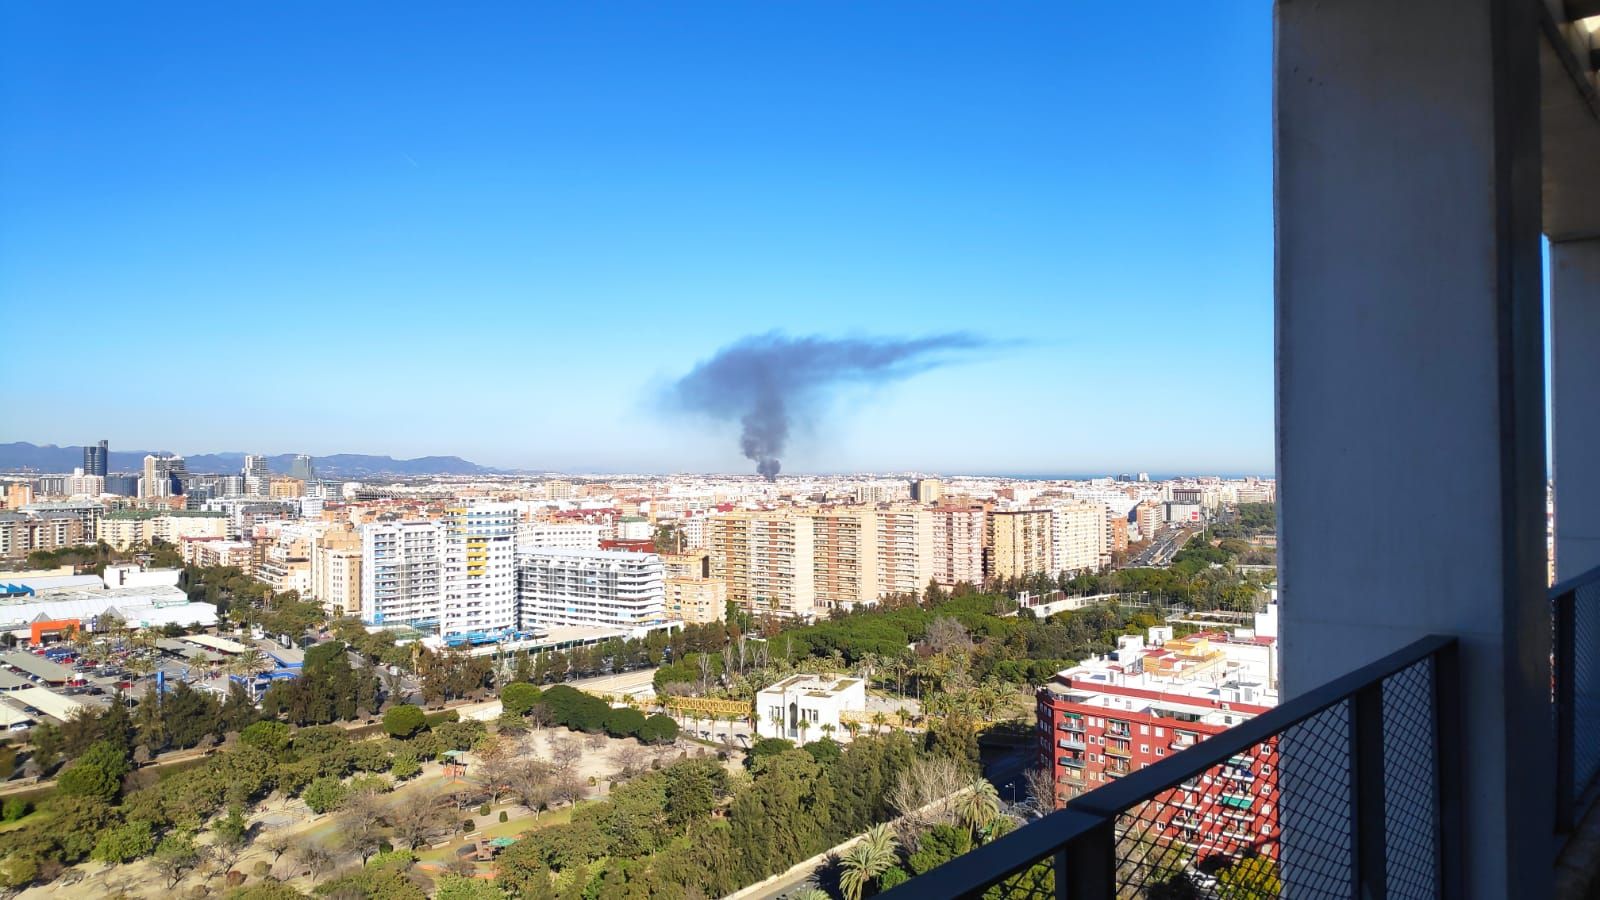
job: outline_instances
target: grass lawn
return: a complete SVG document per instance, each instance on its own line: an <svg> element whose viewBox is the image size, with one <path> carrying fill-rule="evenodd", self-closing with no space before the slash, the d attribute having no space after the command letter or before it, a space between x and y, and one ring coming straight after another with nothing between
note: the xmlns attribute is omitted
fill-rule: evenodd
<svg viewBox="0 0 1600 900"><path fill-rule="evenodd" d="M21 818L11 823L0 824L0 833L9 832L28 825L41 824L49 820L54 814L48 811L36 810Z"/></svg>

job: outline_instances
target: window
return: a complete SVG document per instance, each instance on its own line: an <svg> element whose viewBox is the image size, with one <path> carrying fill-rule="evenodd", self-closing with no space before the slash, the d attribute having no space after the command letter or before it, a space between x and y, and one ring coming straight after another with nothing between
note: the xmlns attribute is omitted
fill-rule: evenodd
<svg viewBox="0 0 1600 900"><path fill-rule="evenodd" d="M1163 737L1165 733L1165 729L1158 725L1155 729L1155 737Z"/></svg>
<svg viewBox="0 0 1600 900"><path fill-rule="evenodd" d="M1148 725L1142 724L1139 726L1141 735L1147 735L1150 733Z"/></svg>
<svg viewBox="0 0 1600 900"><path fill-rule="evenodd" d="M1159 757L1164 756L1164 748L1157 745L1156 751L1156 755Z"/></svg>
<svg viewBox="0 0 1600 900"><path fill-rule="evenodd" d="M1150 746L1147 744L1140 744L1140 752L1143 754L1150 754Z"/></svg>

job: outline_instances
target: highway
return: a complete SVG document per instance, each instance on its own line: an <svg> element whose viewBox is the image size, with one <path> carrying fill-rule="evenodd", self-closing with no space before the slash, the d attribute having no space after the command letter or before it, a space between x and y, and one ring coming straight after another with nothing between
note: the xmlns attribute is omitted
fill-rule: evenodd
<svg viewBox="0 0 1600 900"><path fill-rule="evenodd" d="M1198 531L1194 529L1174 529L1159 532L1148 546L1129 562L1129 567L1162 567L1168 565L1176 554Z"/></svg>

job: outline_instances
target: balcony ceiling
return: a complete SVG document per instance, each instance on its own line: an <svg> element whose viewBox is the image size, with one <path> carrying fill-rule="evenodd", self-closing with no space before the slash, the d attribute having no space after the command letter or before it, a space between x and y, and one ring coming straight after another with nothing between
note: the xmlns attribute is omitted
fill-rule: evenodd
<svg viewBox="0 0 1600 900"><path fill-rule="evenodd" d="M1600 3L1595 0L1547 0L1541 49L1541 97L1544 233L1554 241L1600 237L1600 75L1596 71L1600 56Z"/></svg>

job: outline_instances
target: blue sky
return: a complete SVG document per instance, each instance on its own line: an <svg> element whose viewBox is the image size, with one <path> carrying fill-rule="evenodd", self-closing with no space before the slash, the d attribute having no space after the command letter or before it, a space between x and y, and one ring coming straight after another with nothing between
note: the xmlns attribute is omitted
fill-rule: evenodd
<svg viewBox="0 0 1600 900"><path fill-rule="evenodd" d="M1272 458L1270 12L1267 4L1145 4L1136 16L1111 3L805 2L642 2L463 4L2 4L0 17L0 307L27 362L0 379L0 440L263 452L457 454L489 465L594 471L748 470L731 429L663 413L654 401L663 385L724 345L752 333L909 336L968 330L1013 344L885 388L849 391L792 446L785 471L921 470L951 472L1270 471Z"/></svg>

